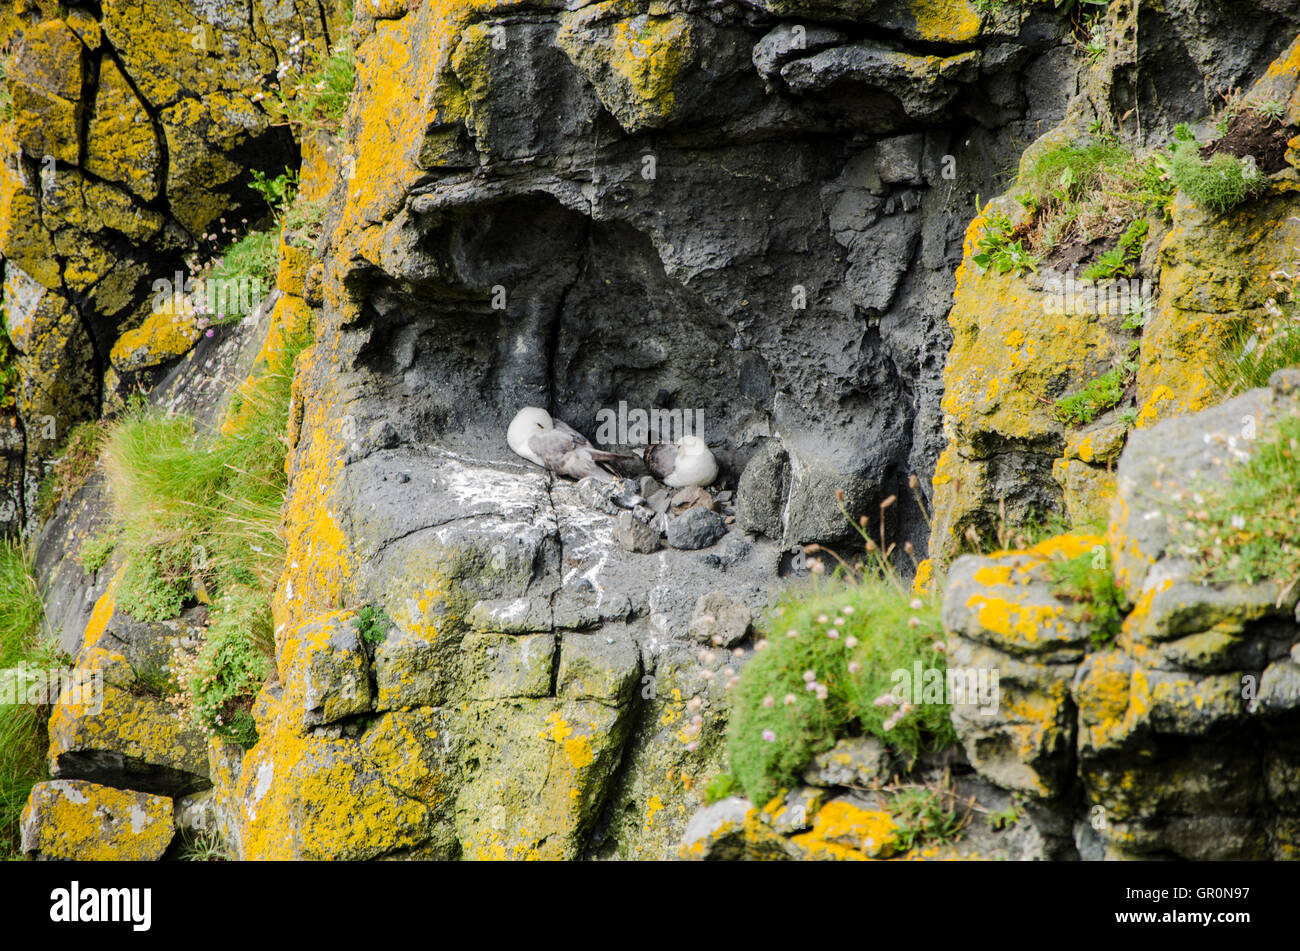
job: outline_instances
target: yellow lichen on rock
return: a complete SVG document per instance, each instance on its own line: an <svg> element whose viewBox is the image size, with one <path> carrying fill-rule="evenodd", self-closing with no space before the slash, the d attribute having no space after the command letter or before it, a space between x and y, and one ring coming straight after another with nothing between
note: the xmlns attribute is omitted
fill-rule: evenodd
<svg viewBox="0 0 1300 951"><path fill-rule="evenodd" d="M20 819L23 851L30 856L48 859L87 861L155 861L163 856L175 835L172 800L166 797L118 789L82 781L58 780L36 784Z"/></svg>
<svg viewBox="0 0 1300 951"><path fill-rule="evenodd" d="M609 0L562 14L557 43L593 83L602 102L628 132L668 125L680 112L676 90L679 80L698 55L691 17L670 11L666 3L653 2L646 6L627 0Z"/></svg>
<svg viewBox="0 0 1300 951"><path fill-rule="evenodd" d="M170 299L169 304L150 314L140 326L121 335L110 352L110 361L119 372L127 372L159 366L188 352L200 338L203 332L197 315L184 296L176 295Z"/></svg>
<svg viewBox="0 0 1300 951"><path fill-rule="evenodd" d="M791 842L803 850L809 859L850 860L862 860L890 857L896 848L898 839L898 826L890 813L877 809L866 809L845 800L835 800L828 803L816 813L811 831L791 837Z"/></svg>

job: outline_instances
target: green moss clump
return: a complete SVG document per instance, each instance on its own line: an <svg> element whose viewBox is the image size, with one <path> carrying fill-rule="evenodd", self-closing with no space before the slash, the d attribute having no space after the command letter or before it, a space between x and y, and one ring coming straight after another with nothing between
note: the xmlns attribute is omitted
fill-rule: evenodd
<svg viewBox="0 0 1300 951"><path fill-rule="evenodd" d="M186 684L199 721L214 733L249 748L256 743L258 736L251 710L252 700L270 672L273 649L272 622L264 594L247 586L237 585L224 592L214 606L203 646Z"/></svg>
<svg viewBox="0 0 1300 951"><path fill-rule="evenodd" d="M1082 390L1057 400L1055 411L1057 420L1068 425L1083 425L1091 422L1099 415L1114 407L1122 400L1127 376L1122 368L1113 368L1092 380Z"/></svg>
<svg viewBox="0 0 1300 951"><path fill-rule="evenodd" d="M1106 557L1089 552L1070 559L1055 559L1048 563L1046 570L1055 596L1076 602L1071 616L1077 623L1086 624L1090 630L1090 639L1095 647L1101 648L1113 643L1120 631L1127 606L1122 590L1116 585Z"/></svg>
<svg viewBox="0 0 1300 951"><path fill-rule="evenodd" d="M1216 154L1207 159L1201 157L1197 143L1188 139L1177 143L1172 154L1171 178L1179 190L1185 193L1198 205L1208 210L1221 214L1255 196L1265 187L1266 178L1255 166L1253 162L1225 154Z"/></svg>

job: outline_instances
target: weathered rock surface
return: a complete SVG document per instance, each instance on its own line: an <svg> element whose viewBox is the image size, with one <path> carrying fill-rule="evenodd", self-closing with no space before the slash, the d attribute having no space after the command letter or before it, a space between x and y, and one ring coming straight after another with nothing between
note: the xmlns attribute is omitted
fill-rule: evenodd
<svg viewBox="0 0 1300 951"><path fill-rule="evenodd" d="M953 722L979 775L1038 804L1031 817L1046 836L1073 825L1092 828L1109 858L1294 859L1300 791L1293 780L1297 747L1291 738L1300 713L1294 653L1300 640L1296 590L1280 591L1277 584L1205 584L1193 578L1190 563L1178 555L1168 524L1195 492L1227 480L1232 466L1253 452L1253 440L1281 416L1300 414L1300 371L1276 373L1271 385L1192 415L1177 417L1132 433L1119 463L1117 492L1107 538L1059 538L1023 553L961 558L952 566L944 608L951 664L999 672L1001 701L994 716L955 706ZM1090 642L1089 624L1043 581L1041 567L1054 548L1065 558L1093 552L1134 602L1116 642L1099 647Z"/></svg>

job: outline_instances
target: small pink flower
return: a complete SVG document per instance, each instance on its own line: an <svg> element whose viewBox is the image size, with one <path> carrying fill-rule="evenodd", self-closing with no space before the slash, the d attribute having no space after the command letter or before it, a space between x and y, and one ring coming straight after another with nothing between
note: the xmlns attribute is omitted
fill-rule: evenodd
<svg viewBox="0 0 1300 951"><path fill-rule="evenodd" d="M850 635L845 641L845 646L849 648L856 647L859 642L855 636Z"/></svg>
<svg viewBox="0 0 1300 951"><path fill-rule="evenodd" d="M811 681L806 684L806 690L810 692L816 691L819 686L816 681Z"/></svg>
<svg viewBox="0 0 1300 951"><path fill-rule="evenodd" d="M765 729L762 734L763 739L768 742L773 742L777 739L775 733L770 729Z"/></svg>
<svg viewBox="0 0 1300 951"><path fill-rule="evenodd" d="M787 630L787 638L798 638L798 631L794 629Z"/></svg>
<svg viewBox="0 0 1300 951"><path fill-rule="evenodd" d="M775 701L773 697L769 695L764 698L763 703L764 708L770 708L774 706Z"/></svg>
<svg viewBox="0 0 1300 951"><path fill-rule="evenodd" d="M828 616L824 614L820 614L816 619L817 623L824 624L828 623Z"/></svg>
<svg viewBox="0 0 1300 951"><path fill-rule="evenodd" d="M835 628L830 628L827 632L828 639L829 638L836 641L839 637L839 630Z"/></svg>
<svg viewBox="0 0 1300 951"><path fill-rule="evenodd" d="M792 693L787 693L784 698L783 703L788 706L793 705L796 701L796 696Z"/></svg>
<svg viewBox="0 0 1300 951"><path fill-rule="evenodd" d="M807 683L815 681L816 675L813 670L807 670L802 674L802 679Z"/></svg>
<svg viewBox="0 0 1300 951"><path fill-rule="evenodd" d="M860 663L856 661L853 661L848 664L848 669L851 674L857 674L861 671L861 667Z"/></svg>
<svg viewBox="0 0 1300 951"><path fill-rule="evenodd" d="M686 744L685 749L689 752L694 752L698 749L698 744L696 741L692 741Z"/></svg>
<svg viewBox="0 0 1300 951"><path fill-rule="evenodd" d="M853 614L854 610L853 606L847 605L842 608L842 614Z"/></svg>
<svg viewBox="0 0 1300 951"><path fill-rule="evenodd" d="M768 645L768 641L764 638L759 640L755 645L755 649L760 651L766 649Z"/></svg>

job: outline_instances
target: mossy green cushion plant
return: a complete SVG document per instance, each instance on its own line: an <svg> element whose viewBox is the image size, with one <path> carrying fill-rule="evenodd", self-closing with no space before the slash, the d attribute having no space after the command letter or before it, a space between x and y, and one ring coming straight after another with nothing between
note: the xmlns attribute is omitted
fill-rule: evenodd
<svg viewBox="0 0 1300 951"><path fill-rule="evenodd" d="M815 754L831 747L838 737L855 733L871 734L906 755L956 741L947 703L917 704L905 712L901 704L877 702L895 689L894 671L912 672L917 661L925 668L945 669L939 596L914 594L896 578L866 577L859 581L825 580L786 595L762 624L763 646L741 672L728 729L728 750L733 776L752 802L765 803L782 788L790 787Z"/></svg>
<svg viewBox="0 0 1300 951"><path fill-rule="evenodd" d="M1216 213L1224 213L1260 193L1268 181L1251 160L1238 158L1225 154L1216 154L1207 159L1201 156L1198 144L1194 140L1183 139L1174 148L1171 164L1171 178L1177 188L1199 206Z"/></svg>

